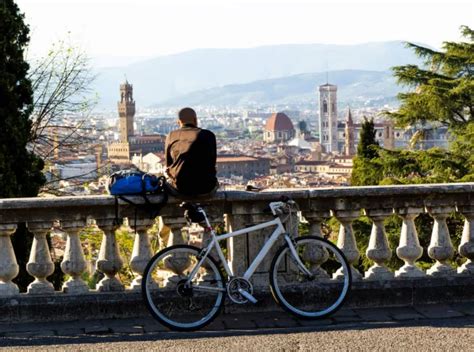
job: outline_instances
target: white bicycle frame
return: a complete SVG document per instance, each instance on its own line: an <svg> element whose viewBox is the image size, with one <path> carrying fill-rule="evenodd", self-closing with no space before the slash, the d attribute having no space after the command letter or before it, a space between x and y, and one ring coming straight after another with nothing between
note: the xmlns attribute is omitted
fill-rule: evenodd
<svg viewBox="0 0 474 352"><path fill-rule="evenodd" d="M252 276L257 268L269 252L271 248L278 238L283 234L298 267L307 275L311 277L313 276L309 270L305 266L297 254L292 239L285 229L279 217L277 217L273 220L249 227L220 235L216 235L207 217L207 215L203 209L198 209L204 216L207 228L205 230L211 232L211 242L204 248L204 252L198 263L191 272L187 281L187 285L191 282L206 258L214 247L216 250L220 260L223 264L225 270L229 277L234 277L234 274L229 266L220 246L218 241L245 234L272 226L277 226L270 237L265 243L255 258L250 264L243 276L244 280L249 280ZM200 286L199 289L204 289L225 291L225 289L205 287ZM279 202L269 204L274 214L275 214L274 208L280 204Z"/></svg>

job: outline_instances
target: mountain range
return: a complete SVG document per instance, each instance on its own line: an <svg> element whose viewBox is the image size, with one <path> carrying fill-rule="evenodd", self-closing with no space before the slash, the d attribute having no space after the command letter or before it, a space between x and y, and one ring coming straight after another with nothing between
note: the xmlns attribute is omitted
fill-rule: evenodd
<svg viewBox="0 0 474 352"><path fill-rule="evenodd" d="M389 68L393 66L420 62L411 51L404 47L404 43L399 41L391 41L349 45L336 45L314 44L282 45L235 49L198 49L177 54L158 57L133 63L125 66L97 69L98 76L92 88L99 94L101 107L115 108L119 95L119 86L126 78L134 87L134 96L138 106L181 104L184 99L205 102L202 98L231 103L263 99L270 102L284 94L285 99L298 98L301 93L291 92L293 88L302 93L301 99L319 84L325 83L325 71L331 71L330 78L331 83L339 84L346 79L343 74L349 75L352 86L359 84L369 89L363 79L368 78L377 83L377 77L387 82ZM221 87L226 96L221 99L213 98L211 93L216 92L217 87ZM232 100L233 90L241 91L250 89ZM379 90L379 97L389 92ZM363 93L360 89L356 94ZM355 81L358 76L360 81ZM388 95L393 95L391 90Z"/></svg>
<svg viewBox="0 0 474 352"><path fill-rule="evenodd" d="M229 85L196 91L173 98L156 105L157 106L211 105L216 106L256 106L260 104L273 105L314 105L318 97L317 86L325 83L328 76L330 81L338 86L338 100L340 104L350 105L354 107L370 104L372 106L381 106L385 104L395 102L397 93L401 90L390 71L339 70L326 73L308 73L272 79L255 81L250 83Z"/></svg>

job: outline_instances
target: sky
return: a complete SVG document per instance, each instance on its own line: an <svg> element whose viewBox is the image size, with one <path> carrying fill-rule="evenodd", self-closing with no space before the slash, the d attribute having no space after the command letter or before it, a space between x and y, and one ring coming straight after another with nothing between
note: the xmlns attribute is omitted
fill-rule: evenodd
<svg viewBox="0 0 474 352"><path fill-rule="evenodd" d="M121 59L126 60L166 55L199 48L236 48L280 44L319 43L332 44L353 44L377 41L401 40L423 43L439 49L443 41L459 40L459 27L464 24L474 28L474 1L460 0L439 2L435 0L361 1L275 0L114 0L16 0L31 29L30 56L42 55L56 41L65 39L84 49L89 57L96 58L100 64L119 64Z"/></svg>

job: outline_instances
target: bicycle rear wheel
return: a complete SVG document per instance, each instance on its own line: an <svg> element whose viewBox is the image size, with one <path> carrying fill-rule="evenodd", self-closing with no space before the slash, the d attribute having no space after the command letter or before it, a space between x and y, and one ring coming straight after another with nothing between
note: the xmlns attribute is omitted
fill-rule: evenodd
<svg viewBox="0 0 474 352"><path fill-rule="evenodd" d="M142 293L147 306L151 314L160 322L171 329L181 331L190 331L199 329L210 323L219 313L224 303L225 287L222 274L216 261L210 256L206 257L196 274L188 284L189 276L200 260L200 249L186 245L177 245L166 248L155 255L148 264L143 275L142 288Z"/></svg>
<svg viewBox="0 0 474 352"><path fill-rule="evenodd" d="M350 269L347 260L339 248L325 239L313 236L304 236L296 239L294 243L297 254L304 266L312 274L308 276L298 264L287 243L281 247L274 256L271 266L270 277L270 285L274 299L287 311L301 318L312 319L317 319L325 317L337 311L342 305L350 289L352 279Z"/></svg>

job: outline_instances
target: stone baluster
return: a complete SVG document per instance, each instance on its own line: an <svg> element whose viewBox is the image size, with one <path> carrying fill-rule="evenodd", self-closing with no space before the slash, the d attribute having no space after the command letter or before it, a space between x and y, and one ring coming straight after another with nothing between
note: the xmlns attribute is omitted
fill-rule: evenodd
<svg viewBox="0 0 474 352"><path fill-rule="evenodd" d="M353 266L359 260L360 254L357 245L352 226L353 221L357 219L360 215L360 210L340 210L334 211L334 215L340 223L337 245L343 252L349 262L353 280L355 281L361 279L362 277L361 273ZM333 278L338 279L343 277L344 275L342 267L334 273Z"/></svg>
<svg viewBox="0 0 474 352"><path fill-rule="evenodd" d="M315 246L312 248L306 248L303 254L303 258L306 263L310 263L310 270L316 277L321 278L330 278L329 274L320 266L327 261L329 257L329 252L324 248ZM321 229L321 225L325 218L330 216L330 211L324 211L318 212L312 211L305 214L305 218L309 223L309 235L323 238L322 230Z"/></svg>
<svg viewBox="0 0 474 352"><path fill-rule="evenodd" d="M462 237L459 247L459 253L464 257L468 259L462 266L458 268L458 273L462 275L474 275L474 206L470 207L467 206L463 207L459 207L459 211L463 214L465 218Z"/></svg>
<svg viewBox="0 0 474 352"><path fill-rule="evenodd" d="M422 255L424 249L420 246L417 232L414 221L415 219L423 210L422 208L402 208L397 210L397 214L403 219L399 245L396 250L397 256L406 263L394 273L397 278L409 278L424 277L426 274L414 264Z"/></svg>
<svg viewBox="0 0 474 352"><path fill-rule="evenodd" d="M427 272L428 275L435 276L450 276L455 274L454 268L450 266L448 262L454 255L454 248L452 244L448 228L446 222L446 220L451 212L454 211L454 207L431 207L427 209L434 220L431 239L428 249L428 256L437 261Z"/></svg>
<svg viewBox="0 0 474 352"><path fill-rule="evenodd" d="M19 267L17 263L10 236L15 232L17 226L13 224L2 224L0 227L0 297L4 297L13 296L19 294L19 289L17 285L11 281L19 274Z"/></svg>
<svg viewBox="0 0 474 352"><path fill-rule="evenodd" d="M62 228L67 234L67 238L65 251L63 260L61 263L61 268L64 273L70 276L70 279L63 284L62 288L63 292L70 294L83 294L89 292L89 288L82 278L82 274L86 271L87 265L80 239L80 233L85 225L85 221L80 221L76 222L63 223Z"/></svg>
<svg viewBox="0 0 474 352"><path fill-rule="evenodd" d="M97 285L97 290L101 292L118 291L123 291L124 287L117 275L123 266L123 261L121 257L116 239L115 232L119 226L108 220L106 221L98 221L98 225L103 232L103 236L98 258L97 265L98 270L105 274L105 276Z"/></svg>
<svg viewBox="0 0 474 352"><path fill-rule="evenodd" d="M177 282L182 279L181 277L191 264L191 260L188 256L176 254L175 255L168 257L164 260L164 265L167 271L161 274L161 279L166 286L175 287ZM169 218L163 219L164 229L168 228L168 233L167 248L174 245L187 244L188 242L187 236L184 235L184 229L186 225L184 218L180 217L181 218Z"/></svg>
<svg viewBox="0 0 474 352"><path fill-rule="evenodd" d="M385 231L384 220L393 213L393 209L374 209L372 210L365 210L365 214L371 219L373 223L368 247L366 251L366 256L375 263L369 268L365 274L365 279L372 280L391 280L395 275L387 268L385 263L391 258L392 254Z"/></svg>
<svg viewBox="0 0 474 352"><path fill-rule="evenodd" d="M150 240L147 231L148 228L151 227L154 221L153 219L145 219L137 221L136 228L135 238L130 263L130 267L135 275L135 277L130 287L133 290L140 290L142 282L143 274L145 270L146 266L153 255L151 248Z"/></svg>
<svg viewBox="0 0 474 352"><path fill-rule="evenodd" d="M51 226L45 228L46 224L28 224L28 230L31 231L34 235L32 246L28 262L26 268L28 273L36 279L28 286L27 291L30 294L49 294L54 293L54 288L51 282L47 281L47 277L54 273L54 264L51 257L51 254L46 237L49 232L50 232Z"/></svg>

